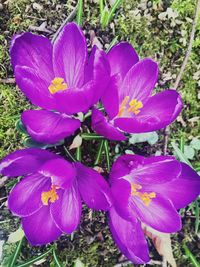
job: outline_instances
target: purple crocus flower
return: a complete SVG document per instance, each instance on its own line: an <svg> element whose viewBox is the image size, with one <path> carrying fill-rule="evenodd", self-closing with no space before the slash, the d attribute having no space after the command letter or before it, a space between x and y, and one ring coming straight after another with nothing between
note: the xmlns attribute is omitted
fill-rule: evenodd
<svg viewBox="0 0 200 267"><path fill-rule="evenodd" d="M96 171L77 162L72 164L55 154L41 149L22 149L10 154L1 161L0 166L0 173L8 177L17 176L25 176L20 182L16 184L9 195L8 206L12 213L22 218L22 224L26 237L32 245L42 245L56 240L63 232L69 234L73 232L77 227L80 221L81 213L81 197L89 208L107 211L111 205L110 198L110 189L107 183L101 175Z"/></svg>
<svg viewBox="0 0 200 267"><path fill-rule="evenodd" d="M125 140L124 132L131 133L143 133L158 130L168 125L174 121L182 109L182 103L180 95L174 90L168 90L152 95L152 91L158 79L158 64L148 58L139 61L138 55L130 44L126 42L121 42L113 47L109 52L107 56L111 72L110 82L102 98L103 105L108 116L106 116L96 108L93 109L92 118L92 127L98 134L102 135L111 140Z"/></svg>
<svg viewBox="0 0 200 267"><path fill-rule="evenodd" d="M69 23L61 32L53 45L48 38L27 32L20 35L16 35L12 42L10 53L15 76L17 84L21 90L33 104L42 108L42 110L28 110L23 112L22 116L22 120L32 138L39 142L50 143L54 143L70 135L80 127L80 121L71 116L78 112L86 112L92 105L98 101L107 82L108 78L102 70L105 66L104 61L105 53L94 47L91 57L88 59L86 40L80 28L74 23ZM102 72L104 75L103 79L104 83L99 84L98 80L102 80Z"/></svg>
<svg viewBox="0 0 200 267"><path fill-rule="evenodd" d="M147 158L135 155L126 155L118 158L113 165L110 175L111 191L113 195L113 205L109 212L109 221L111 232L116 243L123 254L134 263L141 264L145 263L149 261L148 246L141 227L141 222L158 231L166 233L172 233L181 229L181 218L176 210L186 206L196 198L200 192L200 178L196 172L187 165L176 160L170 156L154 156Z"/></svg>

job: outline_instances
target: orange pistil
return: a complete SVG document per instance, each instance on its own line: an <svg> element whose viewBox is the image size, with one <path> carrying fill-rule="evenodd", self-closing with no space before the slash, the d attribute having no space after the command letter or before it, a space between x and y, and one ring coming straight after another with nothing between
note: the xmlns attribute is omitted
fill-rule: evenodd
<svg viewBox="0 0 200 267"><path fill-rule="evenodd" d="M143 201L144 205L149 206L152 200L152 198L155 198L156 197L156 193L154 192L148 193L146 192L142 193L137 191L142 189L142 186L138 184L131 183L131 195L133 196L137 196Z"/></svg>
<svg viewBox="0 0 200 267"><path fill-rule="evenodd" d="M51 190L44 192L42 192L41 197L42 203L47 206L50 203L48 202L53 203L59 198L57 194L56 189L57 187L54 185L52 185L51 188Z"/></svg>
<svg viewBox="0 0 200 267"><path fill-rule="evenodd" d="M55 78L51 81L51 85L48 87L48 91L49 90L51 94L53 94L59 91L62 91L68 88L68 87L67 83L65 83L63 78L57 77Z"/></svg>
<svg viewBox="0 0 200 267"><path fill-rule="evenodd" d="M121 103L119 109L118 117L121 117L125 111L131 112L135 114L136 116L140 111L140 110L143 106L142 102L140 101L135 100L137 99L133 99L129 102L130 97L128 96L126 96ZM129 107L128 109L127 105L128 103Z"/></svg>

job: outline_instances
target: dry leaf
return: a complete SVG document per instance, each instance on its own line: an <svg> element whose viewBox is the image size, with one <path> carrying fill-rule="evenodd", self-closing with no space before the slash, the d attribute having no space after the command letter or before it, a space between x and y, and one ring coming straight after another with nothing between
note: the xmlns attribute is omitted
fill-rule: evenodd
<svg viewBox="0 0 200 267"><path fill-rule="evenodd" d="M82 137L79 135L77 135L73 140L72 144L70 145L69 150L80 147L82 143Z"/></svg>
<svg viewBox="0 0 200 267"><path fill-rule="evenodd" d="M173 255L171 244L170 234L162 233L153 229L152 228L148 226L143 224L142 226L145 234L147 236L151 239L152 239L154 245L159 254L173 267L175 267L177 266Z"/></svg>
<svg viewBox="0 0 200 267"><path fill-rule="evenodd" d="M19 229L9 235L8 239L8 243L15 243L21 240L24 236L24 232L21 227Z"/></svg>

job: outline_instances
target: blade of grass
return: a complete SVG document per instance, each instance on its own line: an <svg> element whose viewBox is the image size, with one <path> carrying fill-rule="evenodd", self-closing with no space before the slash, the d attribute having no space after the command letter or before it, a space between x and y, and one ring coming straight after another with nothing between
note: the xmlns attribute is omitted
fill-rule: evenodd
<svg viewBox="0 0 200 267"><path fill-rule="evenodd" d="M181 162L183 162L187 164L191 167L193 168L191 163L190 162L187 158L178 147L175 142L172 142L171 144L173 148Z"/></svg>
<svg viewBox="0 0 200 267"><path fill-rule="evenodd" d="M99 2L100 8L100 16L102 17L103 16L104 4L104 0L100 0Z"/></svg>
<svg viewBox="0 0 200 267"><path fill-rule="evenodd" d="M96 157L96 159L94 165L98 165L103 152L104 145L104 141L106 140L101 140L98 150Z"/></svg>
<svg viewBox="0 0 200 267"><path fill-rule="evenodd" d="M121 4L122 0L116 0L109 13L108 18L108 22L106 23L109 23L112 19L116 10L119 6Z"/></svg>
<svg viewBox="0 0 200 267"><path fill-rule="evenodd" d="M79 26L82 26L82 22L83 12L83 0L78 0L78 7L76 21Z"/></svg>
<svg viewBox="0 0 200 267"><path fill-rule="evenodd" d="M63 146L65 151L67 155L72 161L76 162L77 161L69 151L65 146Z"/></svg>
<svg viewBox="0 0 200 267"><path fill-rule="evenodd" d="M111 42L109 45L110 46L106 49L106 53L108 53L111 48L116 44L118 40L118 36L116 36Z"/></svg>
<svg viewBox="0 0 200 267"><path fill-rule="evenodd" d="M101 17L101 24L103 29L107 27L106 26L108 25L108 20L109 12L107 6L105 6Z"/></svg>
<svg viewBox="0 0 200 267"><path fill-rule="evenodd" d="M81 147L78 147L76 150L76 157L77 161L81 161Z"/></svg>
<svg viewBox="0 0 200 267"><path fill-rule="evenodd" d="M200 264L191 252L188 247L184 244L183 247L184 250L186 255L190 261L193 265L193 266L198 267L200 267Z"/></svg>
<svg viewBox="0 0 200 267"><path fill-rule="evenodd" d="M17 265L15 264L19 255L21 251L22 246L24 239L24 237L19 241L14 253L12 258L8 266L9 267L14 267Z"/></svg>
<svg viewBox="0 0 200 267"><path fill-rule="evenodd" d="M195 232L197 235L199 228L199 223L200 225L199 216L200 214L199 209L199 205L198 198L195 202L195 218L196 216L195 223Z"/></svg>
<svg viewBox="0 0 200 267"><path fill-rule="evenodd" d="M185 142L184 137L181 137L180 140L180 149L183 154L184 152L184 148Z"/></svg>
<svg viewBox="0 0 200 267"><path fill-rule="evenodd" d="M104 145L106 157L107 165L108 173L110 170L110 162L109 149L109 145L108 140L105 140Z"/></svg>
<svg viewBox="0 0 200 267"><path fill-rule="evenodd" d="M46 256L51 252L52 252L53 248L52 247L44 253L38 256L33 258L26 262L18 265L15 265L15 267L26 267L30 266L34 263L40 260Z"/></svg>
<svg viewBox="0 0 200 267"><path fill-rule="evenodd" d="M95 140L102 139L105 137L96 134L94 133L84 133L80 135L82 136L81 137L85 140Z"/></svg>
<svg viewBox="0 0 200 267"><path fill-rule="evenodd" d="M60 263L56 254L56 252L54 248L53 250L53 254L54 260L56 264L58 267L62 267L61 263Z"/></svg>

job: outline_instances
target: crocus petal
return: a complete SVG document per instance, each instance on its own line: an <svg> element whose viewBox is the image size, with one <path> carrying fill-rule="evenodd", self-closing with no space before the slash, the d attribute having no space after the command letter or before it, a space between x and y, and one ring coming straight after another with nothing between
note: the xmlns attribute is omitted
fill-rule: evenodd
<svg viewBox="0 0 200 267"><path fill-rule="evenodd" d="M18 216L24 217L25 216L29 216L38 211L43 205L41 199L42 192L49 191L51 188L51 182L49 178L45 177L38 173L35 173L24 178L18 183L15 186L12 190L9 196L8 202L8 206L12 213Z"/></svg>
<svg viewBox="0 0 200 267"><path fill-rule="evenodd" d="M126 138L120 130L119 130L110 123L108 121L104 116L102 112L94 108L93 107L92 114L92 127L94 131L103 136L111 140L126 140Z"/></svg>
<svg viewBox="0 0 200 267"><path fill-rule="evenodd" d="M54 109L55 107L55 101L48 89L48 87L50 84L50 82L44 79L43 74L41 71L39 74L39 72L29 67L23 66L18 66L18 64L15 68L15 76L16 82L21 91L22 91L31 102L33 104L40 107L47 109Z"/></svg>
<svg viewBox="0 0 200 267"><path fill-rule="evenodd" d="M130 217L129 204L129 200L131 192L131 184L127 181L124 179L118 179L120 180L115 180L113 184L112 182L111 190L113 198L113 202L115 206L115 208L121 217L122 217L126 220L130 221L132 217Z"/></svg>
<svg viewBox="0 0 200 267"><path fill-rule="evenodd" d="M121 78L123 79L126 74L132 66L136 64L139 60L139 58L136 52L132 46L127 42L121 42L119 43L111 48L111 49L108 53L108 59L110 64L111 70L111 75L118 74L120 74Z"/></svg>
<svg viewBox="0 0 200 267"><path fill-rule="evenodd" d="M156 193L156 197L152 199L152 200L148 206L145 205L139 197L135 196L131 197L129 202L130 206L130 213L132 216L136 216L143 222L156 230L161 232L170 233L178 231L181 229L181 219L178 213L170 201L162 196ZM146 192L149 193L151 192Z"/></svg>
<svg viewBox="0 0 200 267"><path fill-rule="evenodd" d="M39 73L45 79L43 80L51 81L54 75L53 75L52 52L52 45L49 39L43 36L36 35L27 32L17 36L16 35L12 42L10 52L12 65L16 75L18 71L16 70L15 69L16 65L29 67Z"/></svg>
<svg viewBox="0 0 200 267"><path fill-rule="evenodd" d="M118 180L127 175L131 172L132 169L136 168L140 165L143 164L145 158L141 156L135 155L123 155L119 157L118 157L112 166L112 168L110 172L109 179L110 183L112 183Z"/></svg>
<svg viewBox="0 0 200 267"><path fill-rule="evenodd" d="M65 81L70 88L75 87L81 87L84 81L84 70L87 54L87 50L86 41L82 31L75 23L69 23L63 29L56 40L53 47L53 62L55 74L56 77L61 77L65 79Z"/></svg>
<svg viewBox="0 0 200 267"><path fill-rule="evenodd" d="M136 218L133 218L131 222L125 220L121 217L119 215L116 211L114 207L112 207L109 211L109 224L112 235L114 240L121 251L126 257L134 263L137 264L143 264L149 261L149 257L148 248L147 242L144 236L143 230L141 229L141 225Z"/></svg>
<svg viewBox="0 0 200 267"><path fill-rule="evenodd" d="M147 189L149 184L151 185L160 184L170 181L177 178L180 175L181 171L181 166L180 162L176 160L172 157L164 156L153 156L149 158L145 158L143 164L138 166L136 169L132 169L132 170L130 174L135 183L138 183L142 185L147 185Z"/></svg>
<svg viewBox="0 0 200 267"><path fill-rule="evenodd" d="M149 132L161 129L161 128L165 127L174 121L180 112L182 108L182 101L179 94L174 90L167 90L150 97L147 101L139 114L133 118L119 118L115 119L115 126L126 132L133 133L140 133Z"/></svg>
<svg viewBox="0 0 200 267"><path fill-rule="evenodd" d="M119 110L119 104L118 87L118 77L115 75L110 78L110 81L101 99L104 107L107 113L110 120L114 118L118 114Z"/></svg>
<svg viewBox="0 0 200 267"><path fill-rule="evenodd" d="M27 149L18 150L10 154L3 159L0 163L0 173L6 176L12 177L13 176L20 176L35 172L36 171L47 161L54 158L55 158L59 157L55 154L42 149L31 148L27 148Z"/></svg>
<svg viewBox="0 0 200 267"><path fill-rule="evenodd" d="M109 209L111 205L111 196L110 189L107 183L101 175L96 171L83 165L80 163L75 163L75 166L77 170L77 177L78 185L80 192L81 196L88 207L97 210L105 210L105 211Z"/></svg>
<svg viewBox="0 0 200 267"><path fill-rule="evenodd" d="M56 102L56 110L70 115L73 114L80 112L87 112L90 107L95 103L97 102L95 92L95 90L98 90L97 84L93 81L89 81L89 82L85 84L82 88L78 89L79 88L72 88L62 91L55 93L54 95Z"/></svg>
<svg viewBox="0 0 200 267"><path fill-rule="evenodd" d="M58 190L58 200L51 204L50 210L53 219L58 228L63 232L67 233L68 234L72 233L77 227L80 221L81 213L81 202L80 197L77 186L75 185L74 185L69 188L65 190Z"/></svg>
<svg viewBox="0 0 200 267"><path fill-rule="evenodd" d="M149 96L157 81L158 75L158 64L150 59L146 58L146 59L140 61L131 68L128 72L125 77L122 85L120 89L120 99L122 100L127 96L129 96L131 100L132 99L136 99L141 101L145 101L148 96Z"/></svg>
<svg viewBox="0 0 200 267"><path fill-rule="evenodd" d="M157 184L158 185L150 185L148 186L149 190L153 189L156 192L171 200L176 209L178 209L182 208L186 206L197 198L200 193L200 177L192 168L187 165L183 163L181 163L182 170L180 176L176 179L161 185Z"/></svg>
<svg viewBox="0 0 200 267"><path fill-rule="evenodd" d="M43 206L41 209L32 215L27 217L23 217L22 220L22 226L26 236L31 245L36 246L44 245L48 243L52 242L58 238L61 234L62 232L58 229L50 215L50 207L48 206Z"/></svg>
<svg viewBox="0 0 200 267"><path fill-rule="evenodd" d="M71 118L64 115L45 110L27 110L22 113L22 121L26 127L28 132L32 138L39 142L47 143L52 144L50 143L55 143L68 136L69 136L75 132L80 126L80 121L76 119Z"/></svg>
<svg viewBox="0 0 200 267"><path fill-rule="evenodd" d="M76 172L76 171L72 164L65 160L61 158L57 158L59 159L55 159L48 161L43 165L41 167L38 171L38 172L47 177L51 177L52 183L53 184L57 186L62 188L67 189L71 186L75 178Z"/></svg>

